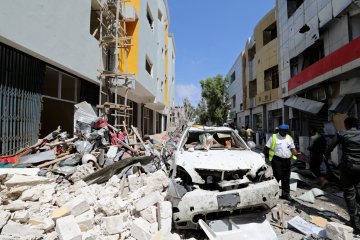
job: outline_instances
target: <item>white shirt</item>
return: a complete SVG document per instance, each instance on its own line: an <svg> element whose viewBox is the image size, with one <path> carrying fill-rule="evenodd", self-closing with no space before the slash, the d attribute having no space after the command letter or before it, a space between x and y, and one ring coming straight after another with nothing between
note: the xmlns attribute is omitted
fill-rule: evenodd
<svg viewBox="0 0 360 240"><path fill-rule="evenodd" d="M282 137L278 132L274 151L275 156L277 156L281 158L289 158L292 156L291 149L295 149L295 146L293 141L292 138L285 136L286 137ZM270 150L272 143L272 135L267 142L266 144L266 148L267 146Z"/></svg>

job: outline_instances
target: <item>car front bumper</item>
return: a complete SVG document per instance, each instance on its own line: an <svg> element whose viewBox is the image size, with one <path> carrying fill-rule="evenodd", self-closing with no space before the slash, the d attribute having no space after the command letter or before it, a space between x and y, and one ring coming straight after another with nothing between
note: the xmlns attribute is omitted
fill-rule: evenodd
<svg viewBox="0 0 360 240"><path fill-rule="evenodd" d="M199 218L208 219L212 213L212 216L217 213L231 213L237 210L244 210L256 208L260 208L269 209L273 207L277 204L279 196L279 183L274 179L254 184L251 184L244 188L222 192L216 191L210 191L198 189L188 192L182 197L177 206L173 206L173 216L174 224L177 229L196 229L199 227L197 221Z"/></svg>

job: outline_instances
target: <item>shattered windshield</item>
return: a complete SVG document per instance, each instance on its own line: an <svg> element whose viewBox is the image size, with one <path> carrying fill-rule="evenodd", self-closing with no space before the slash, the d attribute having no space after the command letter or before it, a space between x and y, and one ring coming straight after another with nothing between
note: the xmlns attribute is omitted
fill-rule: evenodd
<svg viewBox="0 0 360 240"><path fill-rule="evenodd" d="M184 150L188 151L199 150L222 149L238 149L243 150L247 149L247 148L241 139L232 131L223 131L219 132L213 131L189 131L187 137L184 142Z"/></svg>

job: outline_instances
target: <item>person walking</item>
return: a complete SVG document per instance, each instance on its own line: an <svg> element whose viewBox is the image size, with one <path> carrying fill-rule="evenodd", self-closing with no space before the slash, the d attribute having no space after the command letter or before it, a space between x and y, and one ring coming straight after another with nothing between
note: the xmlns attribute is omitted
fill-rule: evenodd
<svg viewBox="0 0 360 240"><path fill-rule="evenodd" d="M263 153L269 156L269 160L271 163L275 179L279 182L281 179L282 189L282 193L280 197L281 198L292 202L293 200L290 195L290 189L291 159L296 160L298 153L295 148L294 142L291 136L287 134L290 126L283 124L279 126L279 132L272 135L267 142L264 148Z"/></svg>
<svg viewBox="0 0 360 240"><path fill-rule="evenodd" d="M360 231L360 211L359 207L360 201L357 195L357 186L360 181L360 131L357 129L358 125L358 119L351 117L349 117L344 120L344 124L346 129L342 135L335 136L331 144L325 154L324 159L330 155L330 154L339 143L342 147L342 156L340 166L340 182L342 186L344 193L344 197L350 217L350 221L351 225L358 234Z"/></svg>
<svg viewBox="0 0 360 240"><path fill-rule="evenodd" d="M310 138L310 144L308 148L308 149L310 153L310 169L314 175L318 178L320 178L321 177L320 166L323 161L323 156L325 152L326 148L326 141L323 135L319 134L317 130L314 126L310 126L309 130Z"/></svg>

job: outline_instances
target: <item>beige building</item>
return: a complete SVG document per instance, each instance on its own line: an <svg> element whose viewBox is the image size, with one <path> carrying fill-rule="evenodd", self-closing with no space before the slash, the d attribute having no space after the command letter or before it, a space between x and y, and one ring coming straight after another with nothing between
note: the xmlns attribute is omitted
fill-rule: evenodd
<svg viewBox="0 0 360 240"><path fill-rule="evenodd" d="M246 43L245 49L242 55L243 98L243 103L241 117L242 124L250 126L257 132L262 133L272 132L282 121L282 111L283 103L281 99L281 92L279 87L281 83L279 76L278 32L276 10L274 8L261 19L255 27L254 34Z"/></svg>

